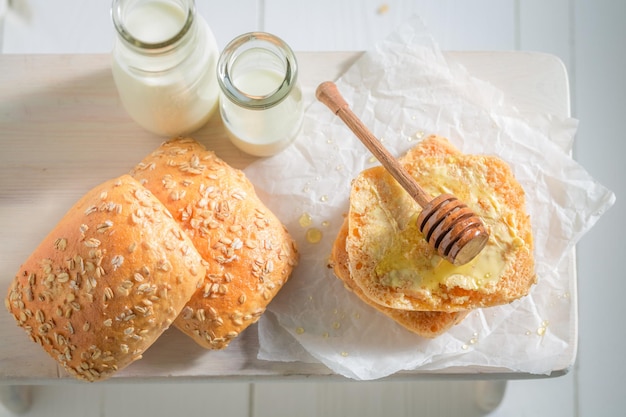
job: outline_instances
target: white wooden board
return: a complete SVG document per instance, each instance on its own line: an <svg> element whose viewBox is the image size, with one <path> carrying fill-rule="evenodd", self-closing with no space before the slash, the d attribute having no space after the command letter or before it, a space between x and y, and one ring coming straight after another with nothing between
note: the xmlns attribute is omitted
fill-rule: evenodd
<svg viewBox="0 0 626 417"><path fill-rule="evenodd" d="M3 296L14 274L38 243L78 198L96 184L126 172L164 140L142 130L128 117L120 105L110 72L109 55L1 55L0 60L0 289ZM256 326L249 329L226 350L218 352L206 351L192 343L174 328L166 333L145 353L144 358L119 373L113 381L154 380L173 377L182 380L217 378L221 380L325 377L333 375L323 364L276 363L257 360ZM569 116L569 98L567 76L561 63L549 55L510 52L480 53L457 52L447 54L465 65L471 73L494 84L505 92L509 101L524 111L548 112L561 116ZM17 327L9 313L0 313L0 383L32 383L70 380L53 361ZM299 53L301 81L307 102L313 101L313 90L323 80L336 79L361 53ZM235 167L243 168L253 160L236 149L227 139L220 120L218 115L193 136ZM575 359L577 317L572 317L571 350L554 374L565 372ZM437 372L444 375L471 375L478 370L449 370ZM489 375L505 377L525 377L496 370L487 370ZM425 373L407 372L392 377L400 379L421 377ZM575 289L575 266L569 277ZM577 303L577 295L574 291L571 302Z"/></svg>

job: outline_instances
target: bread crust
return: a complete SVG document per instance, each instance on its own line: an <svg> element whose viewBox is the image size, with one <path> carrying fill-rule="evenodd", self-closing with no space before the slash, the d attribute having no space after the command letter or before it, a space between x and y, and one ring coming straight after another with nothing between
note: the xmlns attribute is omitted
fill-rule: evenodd
<svg viewBox="0 0 626 417"><path fill-rule="evenodd" d="M415 220L421 209L382 167L375 167L364 171L353 181L350 199L347 245L350 275L368 299L388 308L422 311L459 311L508 303L527 294L536 279L534 271L533 244L530 220L525 210L524 192L506 163L494 156L462 154L444 138L431 135L399 160L410 174L433 196L446 192L454 194L483 219L491 236L487 246L476 259L466 266L453 268L439 257L423 238L415 224ZM474 276L480 272L485 276Z"/></svg>
<svg viewBox="0 0 626 417"><path fill-rule="evenodd" d="M89 381L105 379L141 357L142 353L166 330L179 314L206 273L205 264L191 242L161 202L130 176L125 175L95 187L83 196L50 232L20 268L8 291L6 306L21 327L74 377Z"/></svg>
<svg viewBox="0 0 626 417"><path fill-rule="evenodd" d="M364 302L375 309L384 314L408 330L425 338L434 338L440 335L455 325L460 323L467 315L469 311L450 312L428 311L412 311L395 309L383 306L369 299L351 277L349 269L349 258L346 249L346 238L348 234L348 221L345 219L333 245L330 264L337 278L343 281L345 287L356 295Z"/></svg>
<svg viewBox="0 0 626 417"><path fill-rule="evenodd" d="M240 170L234 169L196 141L189 138L177 138L163 144L134 168L131 174L156 196L170 211L182 228L189 236L202 257L208 264L206 276L175 322L176 326L200 345L209 349L223 349L248 326L257 321L271 301L288 279L297 262L298 254L295 242L281 223L257 196L252 184Z"/></svg>

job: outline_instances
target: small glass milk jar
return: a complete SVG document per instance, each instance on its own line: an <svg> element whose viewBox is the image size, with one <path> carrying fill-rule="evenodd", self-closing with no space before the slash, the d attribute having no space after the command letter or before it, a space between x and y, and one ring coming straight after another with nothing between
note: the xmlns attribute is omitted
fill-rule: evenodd
<svg viewBox="0 0 626 417"><path fill-rule="evenodd" d="M130 116L142 127L158 135L172 137L191 133L204 125L217 108L219 89L215 75L219 53L214 35L203 18L196 12L194 0L113 0L111 12L117 35L112 54L112 72L122 104Z"/></svg>
<svg viewBox="0 0 626 417"><path fill-rule="evenodd" d="M251 155L264 157L273 155L283 150L295 140L301 128L304 110L301 90L297 80L298 70L296 57L290 47L279 38L271 34L262 32L252 32L241 35L230 42L223 50L218 62L217 77L221 89L220 100L220 113L230 139L239 149Z"/></svg>

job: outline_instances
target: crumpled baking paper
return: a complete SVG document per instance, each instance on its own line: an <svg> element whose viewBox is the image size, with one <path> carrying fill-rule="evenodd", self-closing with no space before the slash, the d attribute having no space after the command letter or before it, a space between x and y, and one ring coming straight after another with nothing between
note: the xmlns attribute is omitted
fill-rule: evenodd
<svg viewBox="0 0 626 417"><path fill-rule="evenodd" d="M507 305L475 310L460 324L432 341L413 334L365 304L345 288L327 266L332 244L348 209L349 183L363 169L379 164L346 126L323 105L316 101L307 109L302 133L295 143L279 155L255 162L245 170L263 200L284 223L298 243L302 258L292 277L271 304L259 324L260 359L275 361L319 361L340 375L359 380L377 379L402 371L428 371L454 369L472 373L491 370L545 374L567 367L562 358L575 356L577 326L574 245L614 202L614 194L598 183L569 156L578 121L540 114L522 114L506 103L502 92L485 82L471 77L460 64L447 61L419 19L414 18L361 57L336 83L354 111L394 155L400 156L429 134L443 135L465 153L494 154L508 162L525 190L534 233L537 282L528 296Z"/></svg>

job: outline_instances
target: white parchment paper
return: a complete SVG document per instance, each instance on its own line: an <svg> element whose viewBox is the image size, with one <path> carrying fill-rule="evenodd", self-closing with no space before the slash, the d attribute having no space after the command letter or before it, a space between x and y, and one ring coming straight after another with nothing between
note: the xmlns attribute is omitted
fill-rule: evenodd
<svg viewBox="0 0 626 417"><path fill-rule="evenodd" d="M432 370L461 367L468 369L500 368L517 372L547 374L560 365L563 355L574 355L576 316L573 300L574 288L573 246L614 202L615 196L568 156L578 122L540 114L523 114L505 104L503 94L491 85L471 77L461 65L446 60L417 17L366 53L336 83L354 111L394 155L401 155L430 133L442 134L465 153L496 154L509 163L527 195L527 203L533 227L538 281L529 295L508 305L473 311L462 323L433 341L412 334L368 306L344 288L327 266L331 247L348 208L349 182L363 169L378 164L353 134L322 103L313 103L306 112L302 134L294 144L279 155L256 162L245 170L263 199L291 231L301 250L301 262L259 323L260 358L273 361L320 361L340 375L361 380L377 379L404 370ZM320 242L310 243L305 235L313 228L323 233Z"/></svg>

